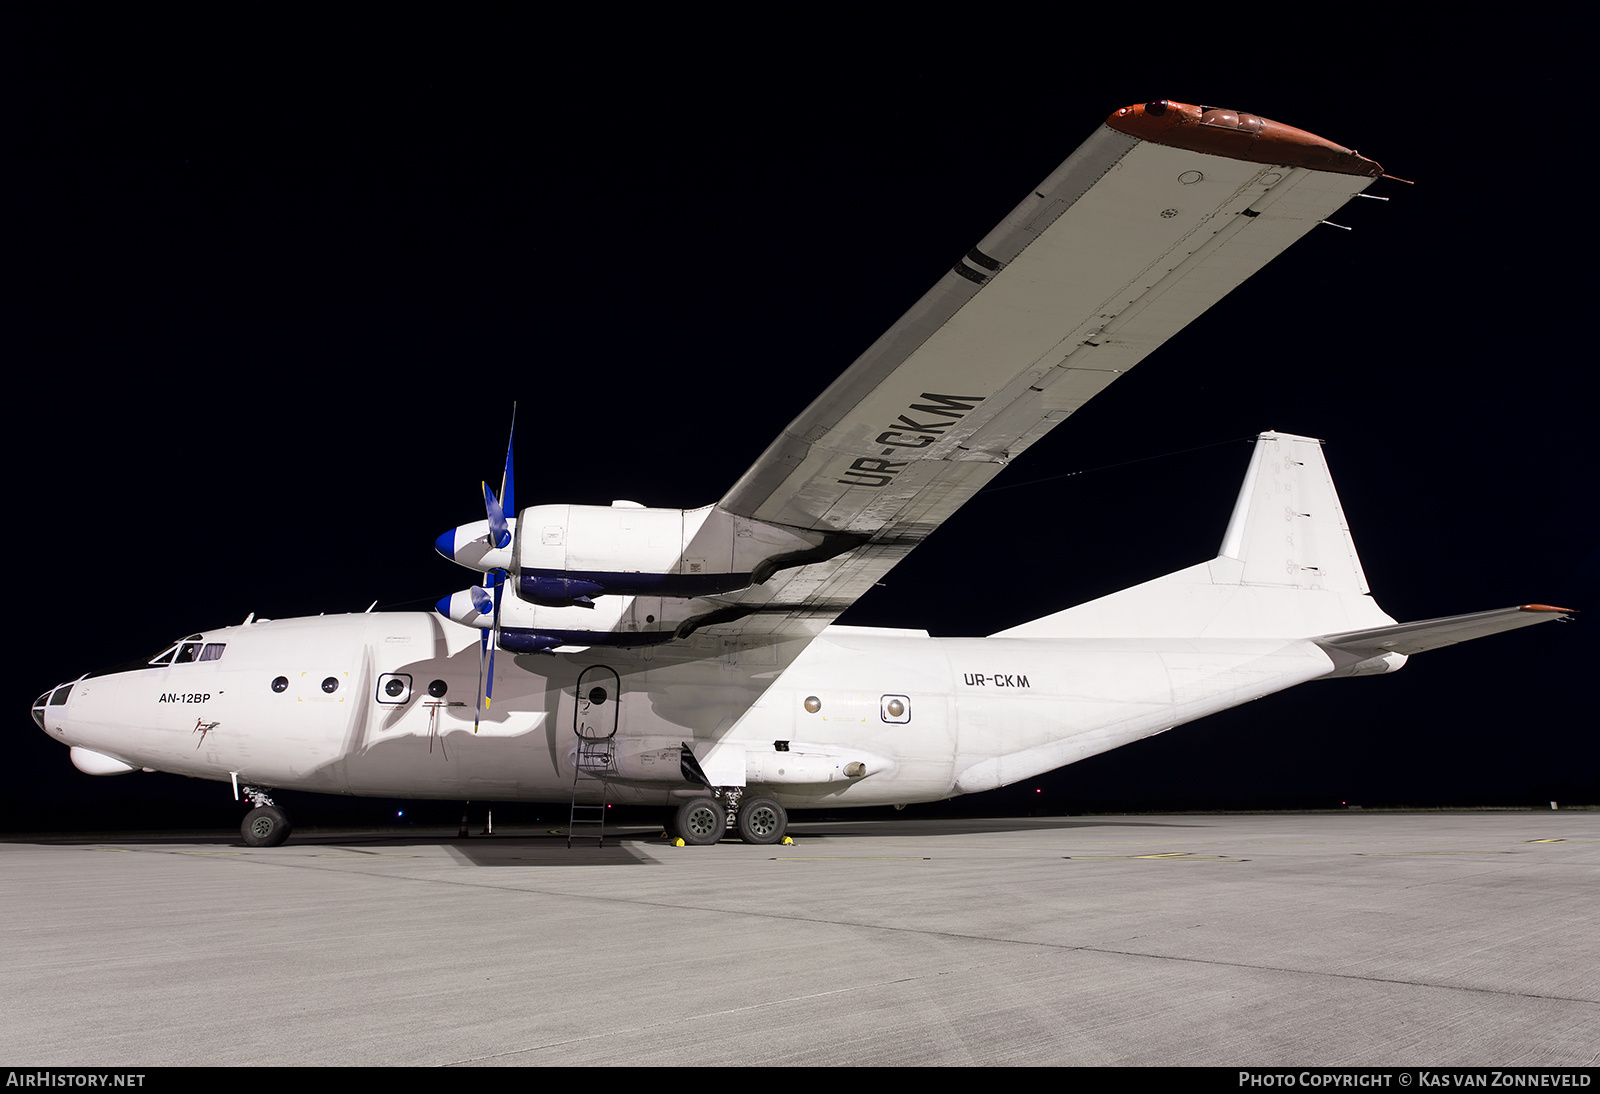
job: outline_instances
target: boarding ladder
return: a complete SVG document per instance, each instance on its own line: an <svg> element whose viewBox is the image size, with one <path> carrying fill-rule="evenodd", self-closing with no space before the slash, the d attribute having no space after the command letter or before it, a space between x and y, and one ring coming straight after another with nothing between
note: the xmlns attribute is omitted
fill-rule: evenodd
<svg viewBox="0 0 1600 1094"><path fill-rule="evenodd" d="M608 777L616 774L614 743L613 737L588 737L579 735L574 766L574 778L567 844L570 849L574 838L595 838L603 848ZM598 783L599 801L580 801L580 796L592 796L594 785Z"/></svg>
<svg viewBox="0 0 1600 1094"><path fill-rule="evenodd" d="M591 666L579 676L574 715L575 750L573 760L573 787L569 818L567 845L570 850L574 838L595 838L603 848L609 780L617 775L615 743L620 682L615 672L603 666ZM594 801L598 790L598 804Z"/></svg>

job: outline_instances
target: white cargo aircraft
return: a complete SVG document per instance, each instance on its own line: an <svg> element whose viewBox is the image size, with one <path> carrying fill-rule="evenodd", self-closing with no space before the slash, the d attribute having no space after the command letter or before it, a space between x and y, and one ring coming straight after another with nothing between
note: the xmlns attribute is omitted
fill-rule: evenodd
<svg viewBox="0 0 1600 1094"><path fill-rule="evenodd" d="M1537 604L1399 625L1372 600L1318 441L1276 432L1261 433L1217 558L985 638L933 639L925 631L831 626L832 621L1025 449L1383 173L1376 163L1319 137L1251 114L1157 100L1119 110L773 441L718 503L694 510L542 504L514 515L510 449L499 493L485 487L488 518L440 536L439 551L485 576L483 584L441 600L437 611L258 621L188 636L147 661L81 677L39 697L33 717L91 775L153 769L230 783L255 803L242 824L247 844L279 844L290 831L268 788L393 797L572 801L575 826L606 802L676 805L675 828L688 843L712 844L733 824L746 842L781 840L790 808L904 805L1004 786L1309 680L1392 672L1417 652L1572 614Z"/></svg>

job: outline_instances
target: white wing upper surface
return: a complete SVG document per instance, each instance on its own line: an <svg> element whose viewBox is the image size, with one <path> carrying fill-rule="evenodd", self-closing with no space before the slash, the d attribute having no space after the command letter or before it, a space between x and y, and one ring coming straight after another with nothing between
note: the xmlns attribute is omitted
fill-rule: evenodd
<svg viewBox="0 0 1600 1094"><path fill-rule="evenodd" d="M802 638L816 634L1029 446L1374 180L1378 166L1340 149L1346 159L1334 170L1267 162L1279 149L1258 141L1245 158L1145 139L1106 125L1097 131L788 426L716 506L734 518L835 535L835 557L778 570L748 590L712 598L696 629L750 641ZM1203 120L1220 112L1185 107L1201 122L1176 143L1217 145ZM1285 144L1280 157L1294 163L1321 162Z"/></svg>

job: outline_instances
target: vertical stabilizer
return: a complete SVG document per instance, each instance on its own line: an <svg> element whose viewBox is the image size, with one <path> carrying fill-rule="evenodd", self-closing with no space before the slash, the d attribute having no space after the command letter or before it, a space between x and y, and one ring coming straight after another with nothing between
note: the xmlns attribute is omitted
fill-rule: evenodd
<svg viewBox="0 0 1600 1094"><path fill-rule="evenodd" d="M1240 584L1318 589L1344 593L1368 594L1369 589L1318 439L1271 432L1260 433L1218 556L1243 562Z"/></svg>
<svg viewBox="0 0 1600 1094"><path fill-rule="evenodd" d="M1006 637L1305 637L1394 623L1373 601L1318 439L1267 431L1259 435L1217 558L999 633Z"/></svg>

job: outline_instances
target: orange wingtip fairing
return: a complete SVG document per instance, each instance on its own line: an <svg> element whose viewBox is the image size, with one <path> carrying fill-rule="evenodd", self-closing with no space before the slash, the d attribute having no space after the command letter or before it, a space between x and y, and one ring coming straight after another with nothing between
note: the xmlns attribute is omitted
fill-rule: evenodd
<svg viewBox="0 0 1600 1094"><path fill-rule="evenodd" d="M1578 610L1568 608L1539 604L1528 604L1520 606L1520 610L1534 612L1561 612L1573 614L1578 614Z"/></svg>
<svg viewBox="0 0 1600 1094"><path fill-rule="evenodd" d="M1105 120L1108 127L1146 141L1235 159L1377 178L1384 174L1381 166L1352 150L1305 131L1261 117L1222 108L1196 106L1166 99L1121 108Z"/></svg>

